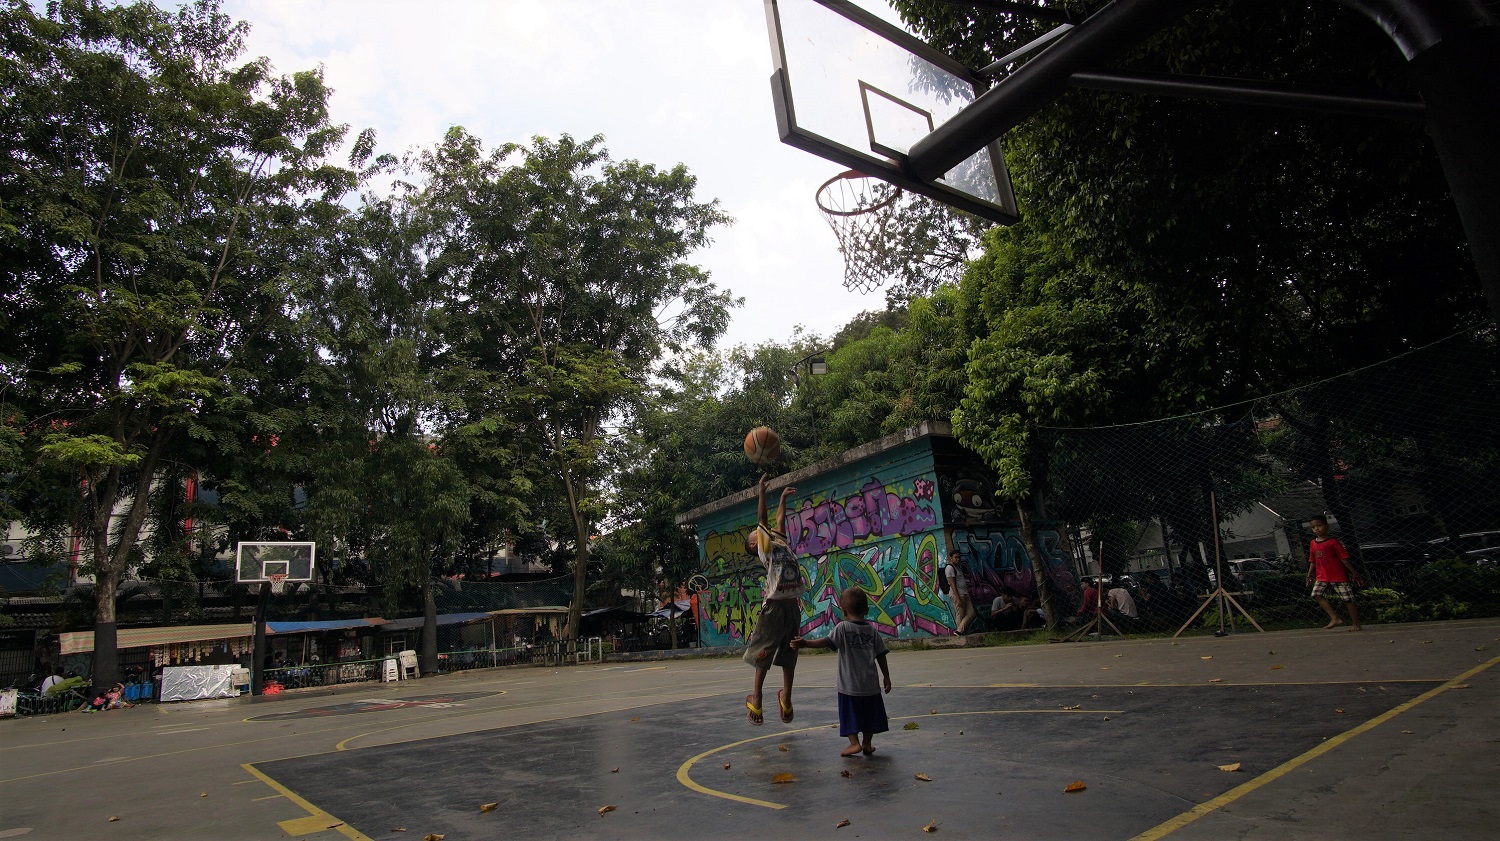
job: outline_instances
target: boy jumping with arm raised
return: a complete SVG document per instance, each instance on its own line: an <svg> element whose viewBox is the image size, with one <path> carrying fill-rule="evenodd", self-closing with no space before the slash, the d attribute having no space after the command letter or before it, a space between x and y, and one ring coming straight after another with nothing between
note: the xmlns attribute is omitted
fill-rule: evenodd
<svg viewBox="0 0 1500 841"><path fill-rule="evenodd" d="M800 629L801 619L800 600L806 589L800 566L790 549L784 529L787 498L797 490L789 486L782 489L773 528L767 521L766 490L767 475L762 474L759 481L758 524L747 538L747 546L758 555L766 570L761 611L743 659L755 669L753 692L745 697L748 721L756 726L763 723L763 685L768 671L774 664L783 670L783 688L777 692L780 719L787 724L793 720L792 691L797 652L790 644Z"/></svg>

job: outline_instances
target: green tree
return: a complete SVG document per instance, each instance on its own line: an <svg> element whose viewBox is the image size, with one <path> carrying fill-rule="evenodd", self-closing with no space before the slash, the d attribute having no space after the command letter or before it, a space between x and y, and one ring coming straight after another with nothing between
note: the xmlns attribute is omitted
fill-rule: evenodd
<svg viewBox="0 0 1500 841"><path fill-rule="evenodd" d="M609 471L606 423L626 423L648 377L664 358L694 345L708 345L724 330L733 299L686 259L707 243L711 227L729 222L714 203L695 199L696 181L681 164L667 171L632 160L611 162L599 137L587 140L535 138L529 146L510 144L488 153L463 129L455 129L423 158L427 202L441 226L441 266L454 281L473 327L462 332L468 342L459 349L480 368L509 378L515 387L506 393L531 430L536 455L567 506L575 590L566 633L576 636L585 600L591 538L608 513L603 484Z"/></svg>
<svg viewBox="0 0 1500 841"><path fill-rule="evenodd" d="M25 372L38 453L44 461L71 471L78 494L57 531L80 527L97 590L95 682L116 679L115 594L147 516L151 482L167 458L231 392L225 375L251 335L284 317L283 269L298 250L303 224L355 185L355 173L326 163L345 131L327 120L327 90L316 70L278 78L263 59L237 65L246 28L220 12L216 0L198 0L170 13L145 2L116 6L82 0L52 2L45 17L20 0L9 0L0 15L4 35L7 148L0 173L0 234L6 254L22 258L4 268L13 316L3 355Z"/></svg>

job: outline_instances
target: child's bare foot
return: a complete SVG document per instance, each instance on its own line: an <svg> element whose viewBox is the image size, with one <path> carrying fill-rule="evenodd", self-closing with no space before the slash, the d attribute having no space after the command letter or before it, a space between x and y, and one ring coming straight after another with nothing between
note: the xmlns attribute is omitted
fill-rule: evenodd
<svg viewBox="0 0 1500 841"><path fill-rule="evenodd" d="M1349 630L1352 632L1357 631L1362 631L1362 626L1356 624L1356 625L1351 626Z"/></svg>
<svg viewBox="0 0 1500 841"><path fill-rule="evenodd" d="M866 755L870 755L874 753L877 749L872 745L867 744L861 747L862 752Z"/></svg>
<svg viewBox="0 0 1500 841"><path fill-rule="evenodd" d="M841 751L840 755L844 757L850 757L858 755L862 749L859 744L851 744Z"/></svg>
<svg viewBox="0 0 1500 841"><path fill-rule="evenodd" d="M1339 619L1333 619L1328 624L1324 626L1324 629L1330 629L1334 628L1343 624L1343 621Z"/></svg>

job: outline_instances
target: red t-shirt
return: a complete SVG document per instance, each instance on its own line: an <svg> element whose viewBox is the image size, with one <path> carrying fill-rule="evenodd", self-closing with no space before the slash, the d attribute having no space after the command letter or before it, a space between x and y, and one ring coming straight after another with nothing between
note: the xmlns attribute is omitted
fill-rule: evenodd
<svg viewBox="0 0 1500 841"><path fill-rule="evenodd" d="M1343 561L1350 556L1337 538L1326 538L1322 540L1313 539L1310 544L1308 554L1309 562L1314 565L1316 580L1324 582L1349 582L1348 573Z"/></svg>

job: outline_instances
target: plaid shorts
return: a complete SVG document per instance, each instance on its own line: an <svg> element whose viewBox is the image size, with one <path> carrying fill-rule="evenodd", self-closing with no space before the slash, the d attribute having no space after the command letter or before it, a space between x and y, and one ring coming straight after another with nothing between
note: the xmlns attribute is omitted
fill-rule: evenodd
<svg viewBox="0 0 1500 841"><path fill-rule="evenodd" d="M1326 595L1330 593L1345 602L1354 602L1354 591L1349 582L1333 582L1317 581L1312 589L1311 594L1313 598Z"/></svg>

